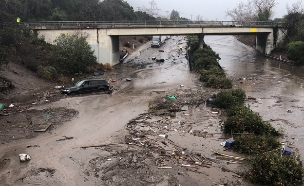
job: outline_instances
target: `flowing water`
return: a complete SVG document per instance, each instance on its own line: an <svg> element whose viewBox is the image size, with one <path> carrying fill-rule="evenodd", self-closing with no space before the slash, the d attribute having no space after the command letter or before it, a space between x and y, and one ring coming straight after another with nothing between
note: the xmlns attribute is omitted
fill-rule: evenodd
<svg viewBox="0 0 304 186"><path fill-rule="evenodd" d="M259 113L265 121L269 121L274 127L283 129L285 134L283 141L287 147L291 149L295 152L300 152L302 161L304 156L304 147L301 145L304 141L303 133L304 119L304 92L303 88L304 78L304 67L297 67L278 61L269 59L255 53L253 49L239 42L232 36L210 36L205 38L205 42L215 51L219 54L221 58L220 63L228 75L235 79L239 79L239 83L237 83L233 86L238 86L242 88L246 91L247 96L251 96L257 99L255 102L247 102L251 109Z"/></svg>

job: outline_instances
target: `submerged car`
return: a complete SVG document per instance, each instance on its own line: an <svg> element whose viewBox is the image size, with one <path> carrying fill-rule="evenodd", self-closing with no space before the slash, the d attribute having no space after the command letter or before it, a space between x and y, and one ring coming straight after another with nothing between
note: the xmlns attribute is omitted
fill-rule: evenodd
<svg viewBox="0 0 304 186"><path fill-rule="evenodd" d="M84 93L96 91L103 91L108 93L112 93L112 89L110 85L106 80L102 79L86 79L84 80L78 81L74 86L66 87L61 90L61 93L66 94L71 94Z"/></svg>

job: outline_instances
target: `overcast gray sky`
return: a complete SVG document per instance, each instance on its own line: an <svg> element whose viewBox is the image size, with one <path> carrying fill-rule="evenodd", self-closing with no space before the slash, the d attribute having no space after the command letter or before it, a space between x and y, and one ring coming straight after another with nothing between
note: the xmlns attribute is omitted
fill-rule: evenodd
<svg viewBox="0 0 304 186"><path fill-rule="evenodd" d="M241 2L246 2L249 0L154 0L154 2L157 6L158 12L157 10L159 16L164 16L169 15L173 9L180 13L180 17L184 17L189 19L196 20L199 15L204 20L219 20L217 21L226 20L231 20L231 18L226 16L227 10L230 10L237 6ZM274 18L279 17L279 18L287 14L286 6L287 4L290 6L294 3L300 0L277 0L278 3L274 9ZM151 8L151 4L152 0L124 0L132 6L135 11L142 8Z"/></svg>

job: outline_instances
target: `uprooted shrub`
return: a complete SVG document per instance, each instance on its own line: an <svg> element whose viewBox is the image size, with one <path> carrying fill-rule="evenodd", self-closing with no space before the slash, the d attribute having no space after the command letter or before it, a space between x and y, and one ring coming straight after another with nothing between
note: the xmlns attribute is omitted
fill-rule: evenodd
<svg viewBox="0 0 304 186"><path fill-rule="evenodd" d="M237 105L243 105L245 100L246 96L245 92L241 89L230 89L228 90L224 90L218 93L215 97L212 103L214 105L218 107L219 108L223 108L225 109L230 108Z"/></svg>
<svg viewBox="0 0 304 186"><path fill-rule="evenodd" d="M242 133L246 132L249 133L253 133L257 135L270 134L270 135L279 136L280 134L276 129L272 127L270 123L266 122L264 122L260 116L249 108L245 106L235 106L228 111L228 115L227 119L224 123L223 128L223 132L228 134L233 133Z"/></svg>
<svg viewBox="0 0 304 186"><path fill-rule="evenodd" d="M276 137L270 135L264 136L266 135L259 136L248 134L245 134L234 137L234 140L236 141L233 142L232 149L237 152L244 154L248 154L249 155L262 153L270 151L276 149L280 148L280 144L281 145L278 141Z"/></svg>
<svg viewBox="0 0 304 186"><path fill-rule="evenodd" d="M303 176L304 172L303 170L302 163L299 158L294 155L282 155L281 152L271 151L273 152L268 152L257 156L251 160L252 165L250 170L248 174L249 179L254 183L263 185L272 186L293 186L298 185L303 183Z"/></svg>
<svg viewBox="0 0 304 186"><path fill-rule="evenodd" d="M173 100L166 99L165 97L158 97L153 100L154 101L149 101L149 110L167 110L171 111L170 110L174 111L176 110L180 110L181 106L181 105L180 101L175 99Z"/></svg>

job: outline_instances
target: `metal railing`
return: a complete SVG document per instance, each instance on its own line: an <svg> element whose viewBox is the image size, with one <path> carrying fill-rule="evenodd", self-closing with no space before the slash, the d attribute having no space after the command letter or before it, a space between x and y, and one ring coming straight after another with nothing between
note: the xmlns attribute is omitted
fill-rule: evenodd
<svg viewBox="0 0 304 186"><path fill-rule="evenodd" d="M109 27L113 28L118 27L204 27L209 27L207 26L216 27L276 27L274 26L282 27L286 27L285 23L280 22L268 21L241 21L243 22L237 21L121 21L117 22L105 21L42 21L40 22L21 22L20 24L27 27L40 27L44 26L55 27L82 27L97 28L104 27L109 28Z"/></svg>

